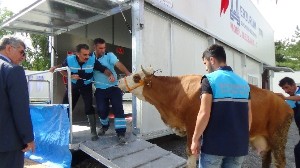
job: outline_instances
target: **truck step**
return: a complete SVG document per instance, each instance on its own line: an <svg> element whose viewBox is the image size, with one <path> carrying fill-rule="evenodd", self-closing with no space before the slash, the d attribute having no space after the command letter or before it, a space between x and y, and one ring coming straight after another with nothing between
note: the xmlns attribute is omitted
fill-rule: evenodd
<svg viewBox="0 0 300 168"><path fill-rule="evenodd" d="M101 163L108 167L113 168L154 168L158 167L171 168L178 168L185 167L186 163L186 160L174 154L159 147L158 146L147 141L139 138L130 133L131 134L126 134L126 144L119 144L116 136L109 135L107 136L102 136L96 141L84 141L79 144L79 149L86 153Z"/></svg>

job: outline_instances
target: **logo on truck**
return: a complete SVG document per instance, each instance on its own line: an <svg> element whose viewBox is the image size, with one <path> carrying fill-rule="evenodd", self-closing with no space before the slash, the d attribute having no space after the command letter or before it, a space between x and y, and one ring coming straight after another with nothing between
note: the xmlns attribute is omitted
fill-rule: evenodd
<svg viewBox="0 0 300 168"><path fill-rule="evenodd" d="M240 37L248 43L252 45L256 45L255 41L257 37L257 27L256 20L254 19L246 5L241 5L239 0L230 0L230 14L229 12L231 23L230 21L230 26L233 33L234 33ZM229 0L221 0L221 10L220 12L225 14L226 10L229 5Z"/></svg>
<svg viewBox="0 0 300 168"><path fill-rule="evenodd" d="M229 0L221 0L221 4L220 15L220 17L222 13L225 14L227 9L229 5Z"/></svg>

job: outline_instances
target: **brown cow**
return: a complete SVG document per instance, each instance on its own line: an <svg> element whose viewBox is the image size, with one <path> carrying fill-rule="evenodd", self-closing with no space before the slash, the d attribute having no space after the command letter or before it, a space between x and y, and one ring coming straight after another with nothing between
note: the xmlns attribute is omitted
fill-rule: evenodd
<svg viewBox="0 0 300 168"><path fill-rule="evenodd" d="M196 167L196 157L191 154L190 147L196 120L200 105L200 81L202 76L198 75L191 75L171 77L167 76L155 76L153 69L150 67L145 70L132 74L132 75L119 80L119 86L122 90L131 92L140 99L148 102L155 106L159 112L164 123L171 127L177 135L183 136L187 135L187 148L188 161L187 163L188 167ZM271 161L271 152L273 155L274 163L277 168L284 168L286 163L285 156L285 147L287 140L288 131L291 121L293 110L289 107L285 101L271 91L265 90L252 85L250 85L251 93L251 103L253 119L250 132L250 144L262 155L263 159L262 167L266 168L270 167Z"/></svg>

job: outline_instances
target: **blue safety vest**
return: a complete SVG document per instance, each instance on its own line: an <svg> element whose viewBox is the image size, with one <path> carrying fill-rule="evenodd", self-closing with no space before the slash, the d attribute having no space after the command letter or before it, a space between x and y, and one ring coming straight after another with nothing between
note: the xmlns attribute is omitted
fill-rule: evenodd
<svg viewBox="0 0 300 168"><path fill-rule="evenodd" d="M79 74L80 76L84 81L84 85L87 85L91 83L93 78L93 71L95 62L95 58L92 54L89 58L87 62L86 62L81 66L80 66L76 57L77 57L76 55L72 55L67 57L67 63L71 71L71 74ZM74 79L71 80L73 84L76 84L78 80Z"/></svg>
<svg viewBox="0 0 300 168"><path fill-rule="evenodd" d="M204 153L214 155L235 157L238 156L244 156L248 154L249 136L249 122L248 107L250 87L246 81L234 73L233 73L231 67L225 66L216 71L209 74L205 75L207 78L212 89L212 93L213 99L210 117L208 125L203 134L203 138L201 150Z"/></svg>

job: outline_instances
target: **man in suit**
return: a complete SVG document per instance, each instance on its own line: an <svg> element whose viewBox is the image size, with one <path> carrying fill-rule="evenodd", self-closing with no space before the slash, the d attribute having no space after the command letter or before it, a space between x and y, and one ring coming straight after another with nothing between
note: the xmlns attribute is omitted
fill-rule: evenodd
<svg viewBox="0 0 300 168"><path fill-rule="evenodd" d="M1 134L0 143L0 168L24 168L24 152L31 150L34 153L35 147L32 124L29 107L29 97L27 83L24 70L19 64L25 59L25 46L24 42L17 38L9 36L1 38L0 43L0 95L1 99L0 104L0 136Z"/></svg>

